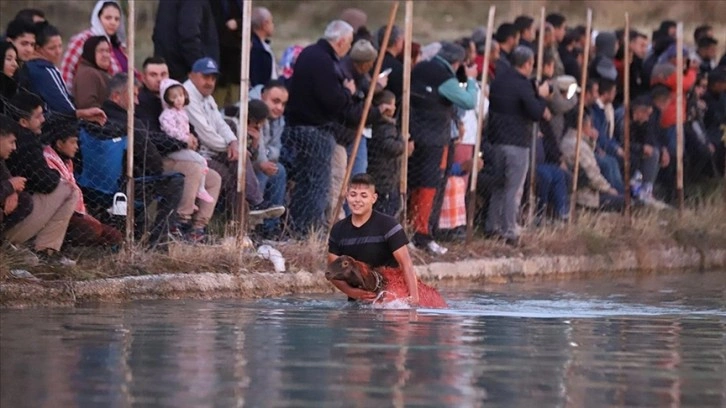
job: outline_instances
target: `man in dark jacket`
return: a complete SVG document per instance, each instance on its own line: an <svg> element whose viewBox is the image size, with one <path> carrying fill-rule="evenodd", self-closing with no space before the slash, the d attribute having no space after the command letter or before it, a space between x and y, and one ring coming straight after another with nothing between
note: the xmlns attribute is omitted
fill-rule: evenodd
<svg viewBox="0 0 726 408"><path fill-rule="evenodd" d="M269 44L270 38L274 32L274 24L272 15L269 10L263 7L258 7L253 10L251 19L252 37L252 41L250 53L250 66L249 73L251 86L261 85L265 85L272 79L277 79L277 72L274 54Z"/></svg>
<svg viewBox="0 0 726 408"><path fill-rule="evenodd" d="M397 101L401 101L401 97L403 92L403 65L398 58L404 49L404 33L400 28L394 25L391 32L388 43L385 47L386 51L380 72L390 68L392 70L388 78L388 83L385 89L389 90L394 93ZM382 26L377 33L377 40L379 48L383 48L382 42L385 34L386 26Z"/></svg>
<svg viewBox="0 0 726 408"><path fill-rule="evenodd" d="M488 234L498 235L506 239L510 244L518 241L520 232L517 220L525 180L528 170L533 121L549 120L551 116L544 99L549 96L549 84L545 82L537 89L529 79L534 65L534 54L529 48L520 46L516 48L512 54L512 69L498 75L491 84L489 120L486 134L498 154L505 157L505 182L493 190L489 207L485 229Z"/></svg>
<svg viewBox="0 0 726 408"><path fill-rule="evenodd" d="M5 230L11 228L28 217L31 213L33 206L31 195L24 191L27 179L23 177L13 177L7 168L5 162L16 149L16 134L20 131L16 123L10 118L0 114L0 233Z"/></svg>
<svg viewBox="0 0 726 408"><path fill-rule="evenodd" d="M494 36L494 38L499 45L500 51L500 57L497 61L495 67L495 77L510 69L511 67L511 54L519 42L519 33L513 23L503 23L498 28Z"/></svg>
<svg viewBox="0 0 726 408"><path fill-rule="evenodd" d="M154 55L162 57L168 62L171 78L181 82L185 80L194 62L203 57L209 57L218 62L220 58L218 37L211 6L209 1L167 0L160 0L152 38L154 45Z"/></svg>
<svg viewBox="0 0 726 408"><path fill-rule="evenodd" d="M214 93L214 98L219 106L224 107L238 101L240 92L241 52L241 42L242 20L243 0L215 0L210 2L218 34L220 52L219 67L220 73Z"/></svg>
<svg viewBox="0 0 726 408"><path fill-rule="evenodd" d="M157 200L157 214L151 229L149 241L153 244L159 243L168 236L170 225L176 228L177 218L176 209L180 201L184 185L184 176L179 173L164 173L162 156L150 138L150 134L139 120L135 118L134 123L135 130L133 143L134 153L133 175L135 179L135 195L138 200L144 200L144 204L140 214L136 216L135 232L138 238L145 230L146 212L152 201ZM127 135L127 125L129 102L127 86L128 76L124 73L113 76L109 83L109 98L103 103L102 108L108 118L108 124L101 130L101 135L105 138L115 138Z"/></svg>
<svg viewBox="0 0 726 408"><path fill-rule="evenodd" d="M50 263L73 266L74 262L60 255L60 251L70 219L73 213L78 197L75 189L61 178L58 172L48 167L43 154L43 146L40 140L42 125L45 120L43 112L43 102L38 96L28 93L19 93L9 102L14 108L14 114L21 128L17 132L17 150L9 156L6 164L10 174L25 179L22 190L16 187L16 191L24 191L32 195L32 213L22 221L4 232L4 236L10 243L24 243L35 237L34 249L38 256Z"/></svg>

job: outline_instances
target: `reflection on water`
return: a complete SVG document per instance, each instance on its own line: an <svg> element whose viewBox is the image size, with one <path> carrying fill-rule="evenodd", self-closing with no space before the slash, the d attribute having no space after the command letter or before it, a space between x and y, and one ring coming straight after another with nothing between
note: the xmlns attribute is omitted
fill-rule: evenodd
<svg viewBox="0 0 726 408"><path fill-rule="evenodd" d="M3 310L0 316L0 407L113 407L136 406L191 407L342 406L346 407L423 406L462 407L495 406L514 407L675 406L726 407L726 272L706 273L578 282L536 283L443 291L453 308L449 310L375 310L347 304L342 296L304 297L255 301L152 301L71 309Z"/></svg>

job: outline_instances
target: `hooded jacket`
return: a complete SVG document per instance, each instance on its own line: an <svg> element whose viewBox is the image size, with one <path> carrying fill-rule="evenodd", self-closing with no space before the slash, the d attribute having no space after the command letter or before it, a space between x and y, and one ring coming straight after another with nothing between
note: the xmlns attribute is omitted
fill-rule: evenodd
<svg viewBox="0 0 726 408"><path fill-rule="evenodd" d="M589 74L592 79L598 79L602 78L609 79L614 81L617 80L617 71L614 60L616 50L617 38L614 33L608 32L602 32L597 35L595 42L596 48L596 56L589 67Z"/></svg>
<svg viewBox="0 0 726 408"><path fill-rule="evenodd" d="M111 2L119 4L117 0L98 0L92 11L90 21L91 27L77 34L70 39L66 52L61 63L61 67L60 71L64 82L69 89L73 86L73 79L76 74L83 50L83 46L87 39L93 36L106 36L110 41L112 46L111 55L111 64L108 70L109 75L114 75L118 73L126 71L127 67L126 52L125 42L126 38L123 11L121 17L121 21L114 39L109 38L102 25L98 15L104 3Z"/></svg>
<svg viewBox="0 0 726 408"><path fill-rule="evenodd" d="M160 85L160 90L161 102L163 107L163 111L159 117L159 123L163 132L175 139L186 143L189 141L190 127L189 118L184 108L178 109L168 104L165 97L168 90L173 87L177 86L184 89L183 85L177 81L172 79L163 79Z"/></svg>

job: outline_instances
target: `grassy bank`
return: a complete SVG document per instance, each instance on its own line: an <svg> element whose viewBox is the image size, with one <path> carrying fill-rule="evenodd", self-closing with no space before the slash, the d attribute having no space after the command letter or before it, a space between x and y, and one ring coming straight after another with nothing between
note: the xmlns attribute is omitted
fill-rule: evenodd
<svg viewBox="0 0 726 408"><path fill-rule="evenodd" d="M625 250L651 249L677 246L701 250L726 247L726 206L720 190L703 198L693 199L681 216L674 210L657 211L645 208L635 210L631 222L619 214L588 212L580 212L573 225L553 224L530 229L524 232L520 246L512 247L499 240L488 240L478 235L469 246L461 242L444 243L451 250L446 255L434 257L423 251L412 251L414 263L420 265L439 261L444 262L501 257L528 257L542 255L597 255ZM79 261L74 267L49 268L45 266L31 267L24 263L22 258L9 251L0 252L0 281L11 280L10 269L25 269L43 280L85 280L124 276L137 276L165 273L199 273L206 272L244 274L273 271L272 263L257 256L252 247L238 248L233 237L224 237L213 245L193 245L177 242L171 243L167 251L145 251L140 248L132 248L115 253L93 248L74 248L70 254ZM322 238L312 237L304 241L291 241L273 244L286 258L288 272L323 270L324 266L326 246Z"/></svg>

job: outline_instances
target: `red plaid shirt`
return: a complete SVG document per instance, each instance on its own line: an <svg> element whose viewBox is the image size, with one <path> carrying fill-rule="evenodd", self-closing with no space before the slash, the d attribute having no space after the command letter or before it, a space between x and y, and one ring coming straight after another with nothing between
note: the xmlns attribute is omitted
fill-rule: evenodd
<svg viewBox="0 0 726 408"><path fill-rule="evenodd" d="M71 92L74 77L83 52L83 46L86 40L93 36L92 30L88 29L72 37L68 45L68 47L61 64L61 74L66 86ZM111 52L111 63L108 72L111 75L121 72L121 66L113 52ZM126 49L122 44L121 48L124 53L126 53Z"/></svg>

